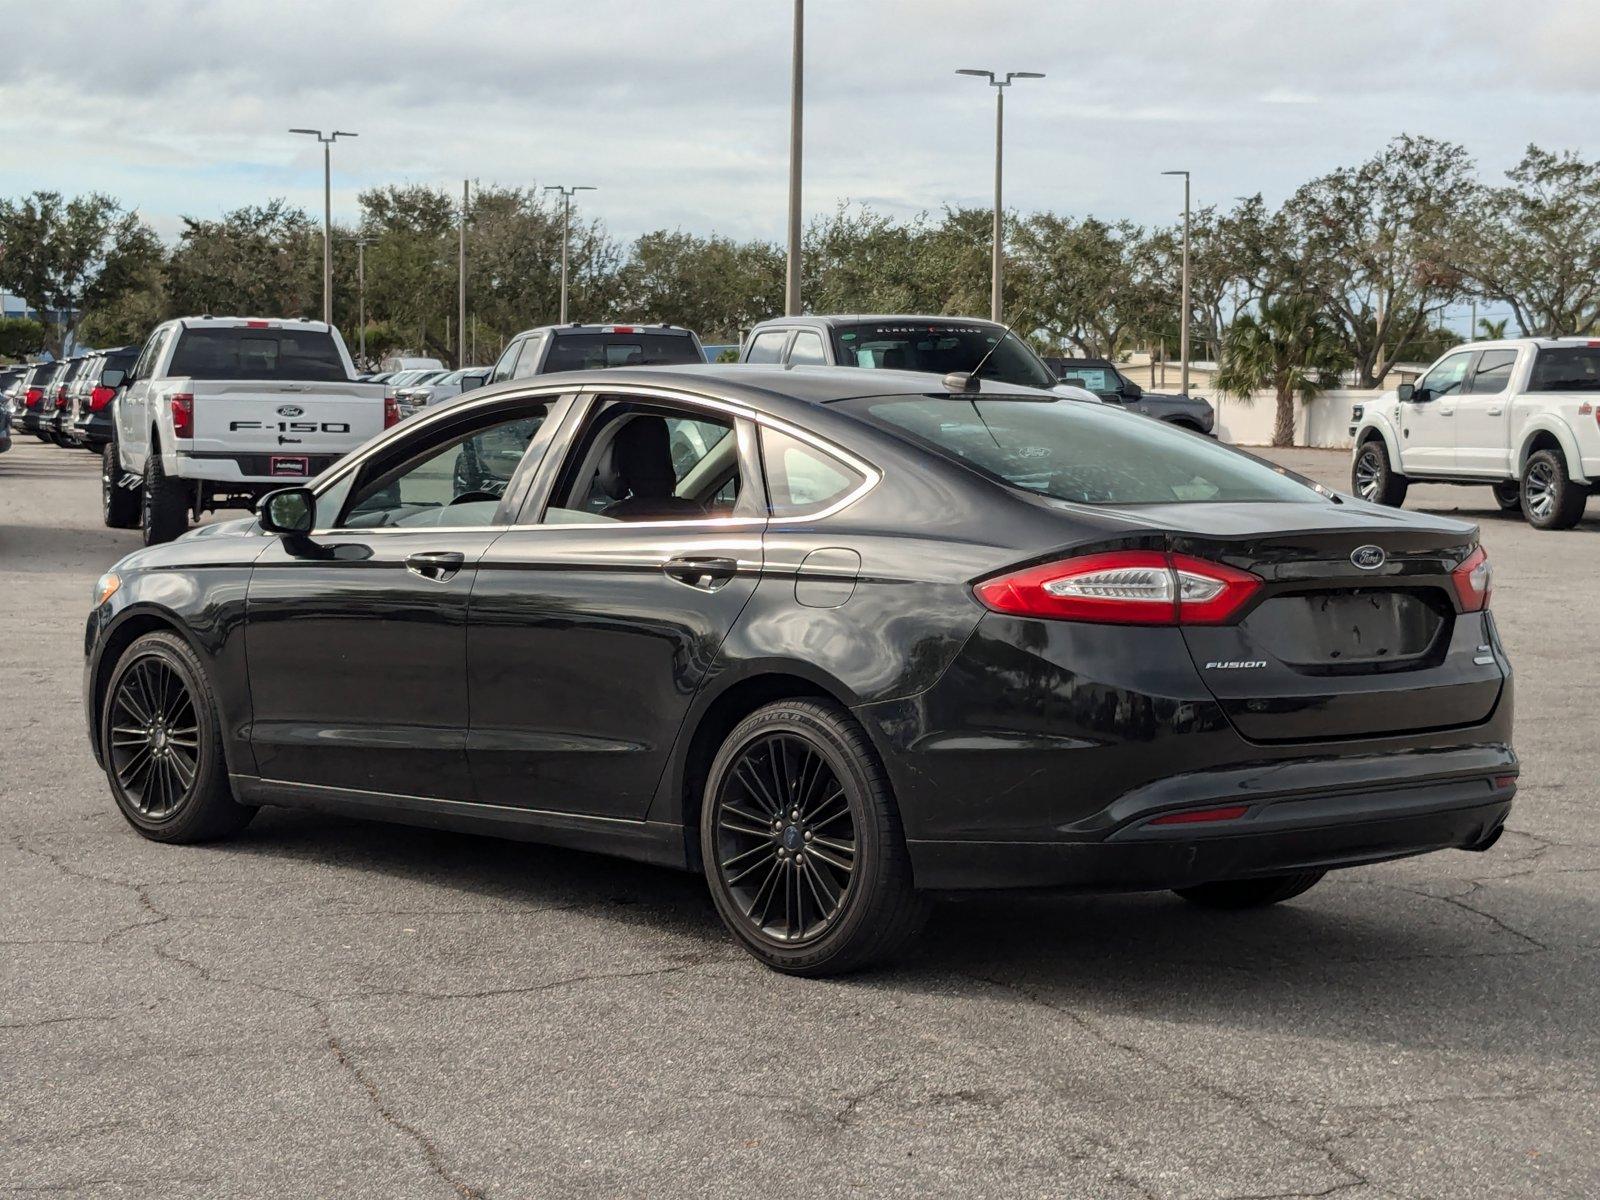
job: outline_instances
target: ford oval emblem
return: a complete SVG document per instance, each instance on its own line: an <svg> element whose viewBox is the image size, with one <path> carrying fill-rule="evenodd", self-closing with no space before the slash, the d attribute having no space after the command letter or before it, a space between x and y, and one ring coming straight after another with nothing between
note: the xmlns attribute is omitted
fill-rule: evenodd
<svg viewBox="0 0 1600 1200"><path fill-rule="evenodd" d="M304 411L301 407L290 405L279 406L277 410L278 415L289 418L298 417L303 415Z"/></svg>
<svg viewBox="0 0 1600 1200"><path fill-rule="evenodd" d="M1364 570L1375 570L1383 566L1386 561L1386 552L1380 547L1376 545L1364 545L1355 549L1350 556L1351 562L1358 568Z"/></svg>

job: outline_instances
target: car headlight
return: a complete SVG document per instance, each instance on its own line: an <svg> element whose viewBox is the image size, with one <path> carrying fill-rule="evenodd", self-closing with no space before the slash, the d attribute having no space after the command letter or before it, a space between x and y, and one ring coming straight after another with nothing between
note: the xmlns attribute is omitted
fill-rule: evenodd
<svg viewBox="0 0 1600 1200"><path fill-rule="evenodd" d="M95 598L93 607L98 608L109 600L120 588L122 582L120 576L115 572L108 572L100 577L95 586Z"/></svg>

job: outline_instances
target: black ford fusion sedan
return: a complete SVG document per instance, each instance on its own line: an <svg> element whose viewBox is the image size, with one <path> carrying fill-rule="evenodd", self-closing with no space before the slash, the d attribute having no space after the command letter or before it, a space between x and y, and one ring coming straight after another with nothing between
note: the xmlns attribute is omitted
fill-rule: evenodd
<svg viewBox="0 0 1600 1200"><path fill-rule="evenodd" d="M386 432L305 488L272 493L253 518L209 526L127 557L100 581L87 629L85 694L90 737L120 811L147 838L190 843L239 831L261 805L309 806L413 824L533 839L701 871L727 927L764 963L794 973L834 973L888 956L916 932L931 894L972 888L1169 889L1200 905L1245 909L1302 894L1328 870L1448 848L1484 850L1499 836L1515 790L1511 674L1489 612L1490 568L1472 525L1340 497L1225 446L1135 415L988 381L850 369L695 366L572 374L489 387Z"/></svg>

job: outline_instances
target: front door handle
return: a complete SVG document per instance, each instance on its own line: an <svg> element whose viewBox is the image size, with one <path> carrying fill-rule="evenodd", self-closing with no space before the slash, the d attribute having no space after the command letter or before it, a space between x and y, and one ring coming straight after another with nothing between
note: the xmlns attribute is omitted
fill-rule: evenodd
<svg viewBox="0 0 1600 1200"><path fill-rule="evenodd" d="M670 577L683 584L709 591L715 591L729 581L737 574L738 566L737 560L724 557L676 556L667 560L663 565L663 571Z"/></svg>
<svg viewBox="0 0 1600 1200"><path fill-rule="evenodd" d="M1503 412L1503 406L1494 406L1487 409L1488 416L1500 416Z"/></svg>
<svg viewBox="0 0 1600 1200"><path fill-rule="evenodd" d="M415 552L406 558L405 563L408 570L422 577L439 582L446 582L455 576L464 564L464 556L461 552L446 551Z"/></svg>
<svg viewBox="0 0 1600 1200"><path fill-rule="evenodd" d="M1440 416L1452 416L1455 410L1453 405L1441 405L1439 409Z"/></svg>

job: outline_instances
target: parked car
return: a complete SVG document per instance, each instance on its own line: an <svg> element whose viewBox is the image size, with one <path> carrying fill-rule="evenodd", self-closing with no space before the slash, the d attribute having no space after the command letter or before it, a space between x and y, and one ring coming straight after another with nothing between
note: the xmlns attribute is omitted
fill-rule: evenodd
<svg viewBox="0 0 1600 1200"><path fill-rule="evenodd" d="M705 363L704 351L695 332L671 325L595 324L572 324L533 328L515 336L498 359L489 378L492 383L554 373L625 366L645 366Z"/></svg>
<svg viewBox="0 0 1600 1200"><path fill-rule="evenodd" d="M702 347L705 359L708 363L729 362L738 362L740 346L737 342L732 344L707 344Z"/></svg>
<svg viewBox="0 0 1600 1200"><path fill-rule="evenodd" d="M1000 324L975 318L913 315L836 315L773 318L753 326L742 346L740 362L749 364L826 365L925 372L941 376L980 370L984 379L1049 390L1064 397L1097 403L1099 398L1085 388L1063 385L1025 341Z"/></svg>
<svg viewBox="0 0 1600 1200"><path fill-rule="evenodd" d="M25 375L21 383L14 386L14 394L21 407L13 412L20 412L20 426L23 432L32 434L42 441L50 440L44 428L47 415L53 416L53 406L46 406L46 394L50 379L54 376L59 368L59 363L51 361L34 364Z"/></svg>
<svg viewBox="0 0 1600 1200"><path fill-rule="evenodd" d="M381 372L400 372L410 370L442 370L445 364L439 359L434 357L394 355L383 359L379 364Z"/></svg>
<svg viewBox="0 0 1600 1200"><path fill-rule="evenodd" d="M11 416L8 408L0 405L0 452L8 451L11 447L12 442L11 431ZM0 376L0 387L5 383L3 376Z"/></svg>
<svg viewBox="0 0 1600 1200"><path fill-rule="evenodd" d="M486 366L474 366L446 372L414 382L396 393L403 420L424 408L447 401L486 384L493 368Z"/></svg>
<svg viewBox="0 0 1600 1200"><path fill-rule="evenodd" d="M127 379L143 347L136 344L98 352L87 362L73 393L72 427L76 438L85 448L95 453L101 453L113 437L113 408L118 396L127 388ZM121 372L122 382L117 386L108 386L105 382L106 371Z"/></svg>
<svg viewBox="0 0 1600 1200"><path fill-rule="evenodd" d="M81 370L84 360L84 355L75 355L61 361L46 386L45 413L41 420L47 439L60 447L66 448L73 445L69 427L70 404L69 389Z"/></svg>
<svg viewBox="0 0 1600 1200"><path fill-rule="evenodd" d="M1535 529L1568 529L1582 518L1587 500L1600 483L1600 340L1585 338L1523 338L1470 343L1447 351L1415 384L1407 383L1369 403L1353 407L1350 431L1353 440L1352 489L1364 499L1396 507L1403 503L1411 481L1489 486L1502 510L1520 512Z"/></svg>
<svg viewBox="0 0 1600 1200"><path fill-rule="evenodd" d="M239 830L262 804L300 806L555 843L703 871L717 910L739 942L773 968L829 974L885 958L915 933L933 892L1002 888L1165 889L1221 910L1271 904L1307 891L1329 870L1452 847L1485 850L1501 832L1516 788L1511 672L1489 615L1490 569L1472 524L1347 500L1209 439L1113 409L1005 384L886 370L704 366L586 372L485 388L389 431L312 482L264 496L257 514L129 555L101 579L85 637L88 734L120 812L148 839L194 842ZM672 439L694 427L695 459L673 462ZM487 473L463 478L468 451Z"/></svg>
<svg viewBox="0 0 1600 1200"><path fill-rule="evenodd" d="M106 372L101 382L112 389L128 385L114 406L113 435L103 454L102 493L104 521L111 527L140 527L147 545L170 540L185 530L192 515L219 508L246 507L286 479L305 482L399 418L380 386L356 382L348 352L336 328L321 322L208 316L173 319L154 329L128 377L116 370Z"/></svg>
<svg viewBox="0 0 1600 1200"><path fill-rule="evenodd" d="M1213 406L1202 397L1149 392L1122 374L1111 361L1103 358L1070 358L1045 356L1044 361L1062 383L1085 388L1093 392L1104 402L1117 404L1131 411L1156 418L1193 431L1209 434L1213 432L1215 417Z"/></svg>

